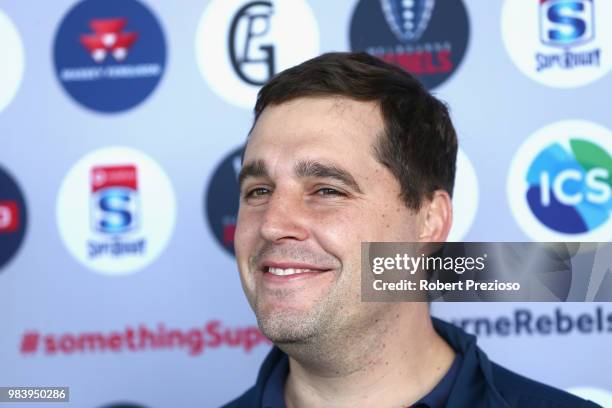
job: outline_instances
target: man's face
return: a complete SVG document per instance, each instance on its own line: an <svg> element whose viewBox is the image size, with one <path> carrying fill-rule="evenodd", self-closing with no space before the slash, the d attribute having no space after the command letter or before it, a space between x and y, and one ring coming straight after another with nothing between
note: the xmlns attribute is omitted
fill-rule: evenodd
<svg viewBox="0 0 612 408"><path fill-rule="evenodd" d="M338 97L302 98L266 108L256 123L246 148L241 176L241 198L235 240L235 249L243 287L264 334L277 343L304 342L333 333L348 333L372 322L376 314L384 310L381 306L360 302L360 254L362 241L414 241L418 238L419 217L402 202L399 183L385 166L376 160L373 147L383 130L383 120L377 104Z"/></svg>

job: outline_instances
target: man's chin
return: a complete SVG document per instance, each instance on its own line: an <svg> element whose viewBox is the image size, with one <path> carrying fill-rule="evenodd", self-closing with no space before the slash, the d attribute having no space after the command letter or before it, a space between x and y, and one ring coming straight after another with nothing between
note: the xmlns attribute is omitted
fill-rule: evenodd
<svg viewBox="0 0 612 408"><path fill-rule="evenodd" d="M259 327L262 333L271 340L274 344L283 344L306 343L319 334L319 323L312 312L299 311L293 310L284 310L267 313L256 313Z"/></svg>

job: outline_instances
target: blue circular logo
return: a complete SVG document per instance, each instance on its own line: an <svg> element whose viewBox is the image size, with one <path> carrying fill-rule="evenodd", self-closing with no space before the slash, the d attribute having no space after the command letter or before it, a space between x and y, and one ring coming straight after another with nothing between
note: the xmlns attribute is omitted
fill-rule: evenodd
<svg viewBox="0 0 612 408"><path fill-rule="evenodd" d="M166 59L166 45L161 27L154 15L142 4L134 0L85 0L74 6L64 18L60 25L55 38L54 49L54 58L56 74L61 84L71 97L81 104L92 110L108 113L124 111L137 105L151 94L159 82L164 72Z"/></svg>
<svg viewBox="0 0 612 408"><path fill-rule="evenodd" d="M515 219L525 232L535 241L548 242L565 241L606 242L612 240L612 154L612 138L609 130L594 123L578 120L566 120L545 126L526 139L515 154L508 172L507 193L510 206Z"/></svg>
<svg viewBox="0 0 612 408"><path fill-rule="evenodd" d="M238 178L241 166L241 160L243 152L243 147L234 150L224 158L215 171L208 187L207 194L205 198L206 214L209 225L218 243L230 254L234 256L234 236L239 205L239 201L240 193L239 189Z"/></svg>
<svg viewBox="0 0 612 408"><path fill-rule="evenodd" d="M569 140L569 150L560 142L552 143L538 154L527 171L526 179L529 185L526 198L529 206L533 213L543 224L556 231L568 234L586 233L599 227L608 221L612 207L612 157L605 148L593 142L576 137Z"/></svg>
<svg viewBox="0 0 612 408"><path fill-rule="evenodd" d="M469 24L466 8L461 0L359 0L353 14L350 29L350 45L352 51L364 51L385 61L397 65L416 76L429 90L446 81L457 69L464 57L467 47L469 35Z"/></svg>
<svg viewBox="0 0 612 408"><path fill-rule="evenodd" d="M0 268L6 265L18 250L24 238L27 222L27 213L25 201L22 193L19 187L12 177L0 167Z"/></svg>

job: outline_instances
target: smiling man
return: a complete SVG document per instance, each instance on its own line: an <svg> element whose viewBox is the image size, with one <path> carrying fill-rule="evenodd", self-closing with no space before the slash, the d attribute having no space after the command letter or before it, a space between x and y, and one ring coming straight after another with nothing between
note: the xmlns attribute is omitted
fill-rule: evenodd
<svg viewBox="0 0 612 408"><path fill-rule="evenodd" d="M445 241L452 223L451 196L454 182L457 139L445 105L429 94L410 74L366 54L328 53L279 74L261 89L255 109L255 122L248 139L240 177L241 199L235 239L236 255L243 287L262 332L276 345L264 362L255 386L227 407L446 407L591 407L595 405L524 378L491 363L475 343L474 337L429 316L428 303L378 303L361 301L361 241Z"/></svg>

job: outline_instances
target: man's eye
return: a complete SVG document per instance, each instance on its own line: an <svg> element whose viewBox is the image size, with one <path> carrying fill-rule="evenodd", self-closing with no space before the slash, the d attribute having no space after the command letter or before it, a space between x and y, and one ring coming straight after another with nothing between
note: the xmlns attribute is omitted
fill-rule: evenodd
<svg viewBox="0 0 612 408"><path fill-rule="evenodd" d="M255 188L246 192L245 198L254 198L261 197L266 195L270 192L268 188L258 187L260 188Z"/></svg>
<svg viewBox="0 0 612 408"><path fill-rule="evenodd" d="M347 195L335 189L326 187L325 188L321 188L316 191L316 192L318 195L322 195L329 196L329 195L336 196L343 196Z"/></svg>

